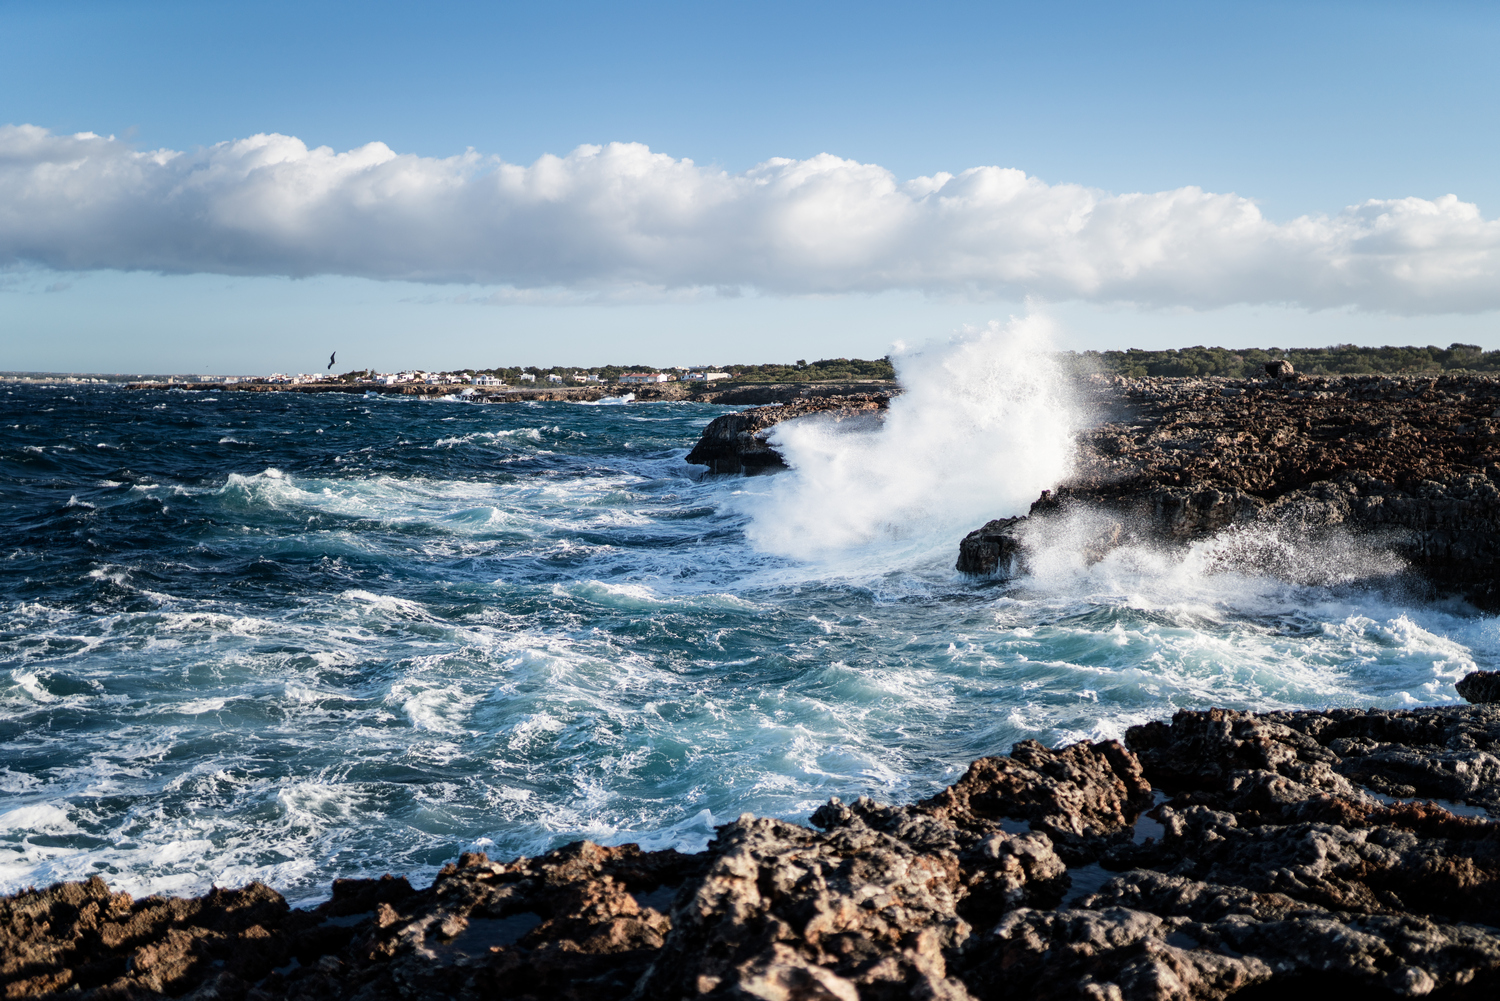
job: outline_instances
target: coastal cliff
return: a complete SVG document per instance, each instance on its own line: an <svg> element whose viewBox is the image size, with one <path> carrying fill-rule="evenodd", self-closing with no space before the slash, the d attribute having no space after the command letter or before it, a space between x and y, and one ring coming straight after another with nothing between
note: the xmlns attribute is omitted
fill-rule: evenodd
<svg viewBox="0 0 1500 1001"><path fill-rule="evenodd" d="M399 878L335 881L328 903L293 911L275 891L258 884L192 899L130 898L95 878L0 899L0 979L7 998L397 999L508 997L546 999L1080 999L1206 1001L1301 996L1329 988L1366 997L1491 998L1500 989L1500 804L1500 708L1479 706L1253 714L1214 709L1130 728L1123 742L1078 743L1055 751L1026 740L1005 756L979 759L947 790L908 807L833 800L812 814L810 826L747 815L721 827L705 851L695 855L577 842L540 857L501 862L466 853L421 891Z"/></svg>

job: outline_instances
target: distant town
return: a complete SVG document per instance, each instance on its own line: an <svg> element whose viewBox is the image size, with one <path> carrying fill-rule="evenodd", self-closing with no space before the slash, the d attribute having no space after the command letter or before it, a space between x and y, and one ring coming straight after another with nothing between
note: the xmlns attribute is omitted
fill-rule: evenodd
<svg viewBox="0 0 1500 1001"><path fill-rule="evenodd" d="M0 371L0 381L60 384L118 383L153 384L218 384L307 385L428 386L463 385L499 388L658 384L855 382L890 381L896 377L889 357L874 360L839 358L789 363L685 366L609 365L589 368L565 366L382 372L366 369L340 373L274 373L269 376L112 374L108 373ZM1139 378L1145 376L1179 376L1249 378L1263 374L1265 362L1279 359L1291 362L1298 372L1310 375L1427 374L1454 372L1500 374L1500 350L1486 350L1478 345L1455 343L1448 346L1365 347L1346 344L1320 348L1231 349L1199 346L1178 349L1060 352L1056 355L1064 369L1082 375L1096 373Z"/></svg>
<svg viewBox="0 0 1500 1001"><path fill-rule="evenodd" d="M658 384L677 381L692 382L710 382L731 379L731 373L702 366L664 371L646 370L621 371L617 375L584 369L550 370L533 370L529 369L488 371L427 372L418 370L395 372L354 371L335 377L314 373L285 374L273 372L270 376L246 380L273 384L309 384L333 381L388 385L470 385L491 387L545 383L553 385L603 383L626 385ZM231 377L226 382L240 381Z"/></svg>
<svg viewBox="0 0 1500 1001"><path fill-rule="evenodd" d="M664 367L633 365L522 367L469 368L441 371L412 369L390 372L361 369L335 374L328 372L273 373L268 376L192 374L127 376L93 373L0 372L0 380L57 383L102 383L128 381L137 384L300 385L439 386L514 387L617 385L622 387L679 382L695 385L728 381L757 383L894 380L894 371L888 358L873 360L838 358L780 364L707 365Z"/></svg>
<svg viewBox="0 0 1500 1001"><path fill-rule="evenodd" d="M505 367L435 371L410 370L394 372L358 370L335 376L316 373L276 373L254 381L289 384L318 383L333 381L388 385L471 385L484 387L605 384L624 386L670 383L839 381L894 379L894 373L889 359L870 360L839 358L809 362L801 359L791 364L765 364L724 366L708 365L664 367L632 365L525 367Z"/></svg>

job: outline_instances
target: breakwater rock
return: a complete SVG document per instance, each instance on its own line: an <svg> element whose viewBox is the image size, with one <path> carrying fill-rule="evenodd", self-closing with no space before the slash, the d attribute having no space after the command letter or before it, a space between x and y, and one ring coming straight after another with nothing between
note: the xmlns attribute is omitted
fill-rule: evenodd
<svg viewBox="0 0 1500 1001"><path fill-rule="evenodd" d="M783 458L768 442L768 435L775 426L789 420L819 415L824 419L839 421L874 416L888 407L890 396L885 394L851 393L832 395L814 395L810 392L786 402L757 407L737 413L723 415L710 422L685 461L689 463L708 466L711 473L722 474L766 472L786 468Z"/></svg>
<svg viewBox="0 0 1500 1001"><path fill-rule="evenodd" d="M1096 377L1082 382L1079 390L1089 425L1080 433L1077 471L1034 503L1027 519L993 521L962 541L958 569L974 573L992 573L1026 550L1035 522L1068 513L1093 515L1086 542L1097 550L1135 538L1189 542L1234 526L1258 525L1286 529L1305 539L1336 528L1363 534L1445 590L1461 592L1487 608L1500 604L1500 381L1481 376L1230 379Z"/></svg>
<svg viewBox="0 0 1500 1001"><path fill-rule="evenodd" d="M187 900L113 894L99 878L0 899L0 980L7 998L384 999L471 998L600 999L1105 999L1171 1001L1303 997L1321 989L1373 998L1491 998L1500 995L1500 788L1500 707L1484 706L1253 714L1214 709L1130 728L1124 742L1079 743L1055 751L1026 740L1005 756L978 759L957 783L930 799L906 806L833 800L813 813L810 826L747 815L721 827L705 852L693 855L576 843L539 857L502 862L467 853L422 891L400 879L337 881L329 901L311 910L291 910L277 893L258 884Z"/></svg>

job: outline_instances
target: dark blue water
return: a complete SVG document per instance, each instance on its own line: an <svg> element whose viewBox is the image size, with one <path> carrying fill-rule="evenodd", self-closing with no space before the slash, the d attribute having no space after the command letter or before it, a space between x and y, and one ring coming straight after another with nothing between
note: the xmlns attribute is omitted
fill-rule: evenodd
<svg viewBox="0 0 1500 1001"><path fill-rule="evenodd" d="M862 491L857 470L823 482L806 469L779 477L705 479L682 458L719 407L694 404L499 404L330 396L11 386L0 389L0 890L99 873L126 890L189 891L261 878L298 899L318 896L334 876L399 872L421 879L463 849L528 855L579 837L693 848L742 810L800 818L831 795L908 799L949 783L974 756L1005 751L1014 740L1110 736L1181 706L1392 705L1452 699L1451 680L1494 659L1494 620L1342 590L1320 590L1210 569L1211 560L1125 552L1091 568L1063 560L1015 583L964 580L950 569L957 535L930 510L872 536L816 527L855 525L848 499L803 519L832 490Z"/></svg>

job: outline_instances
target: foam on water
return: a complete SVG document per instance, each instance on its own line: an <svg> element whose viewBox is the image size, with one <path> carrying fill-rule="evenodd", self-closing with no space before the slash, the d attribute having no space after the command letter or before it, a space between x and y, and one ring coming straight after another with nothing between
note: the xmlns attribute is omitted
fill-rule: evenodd
<svg viewBox="0 0 1500 1001"><path fill-rule="evenodd" d="M779 425L770 438L791 465L792 475L770 478L746 506L752 517L748 538L766 550L803 557L870 548L872 543L903 543L907 552L923 552L991 518L1023 513L1042 490L1062 479L1070 465L1076 420L1063 377L1050 353L1050 320L1035 314L962 335L949 343L894 356L904 394L894 399L884 420L872 428L868 423L806 419ZM890 546L882 546L881 556L890 560Z"/></svg>
<svg viewBox="0 0 1500 1001"><path fill-rule="evenodd" d="M1237 534L1174 553L1127 547L1087 564L1061 525L1020 579L972 581L952 572L957 537L988 518L1021 511L1066 459L1056 433L1071 412L1051 373L1024 349L1038 333L1028 320L901 359L910 386L880 429L794 424L781 433L795 470L777 477L711 478L681 460L705 424L726 409L696 404L431 404L397 398L224 394L208 409L190 394L26 389L0 397L12 433L0 446L6 573L0 589L0 890L99 873L129 892L191 892L259 877L300 900L318 896L333 877L403 871L419 882L462 849L530 855L579 837L694 850L742 810L800 819L831 795L907 800L952 782L971 759L1030 737L1049 742L1109 736L1182 707L1396 706L1454 700L1453 679L1496 661L1495 619L1403 592L1399 565L1354 541Z"/></svg>

